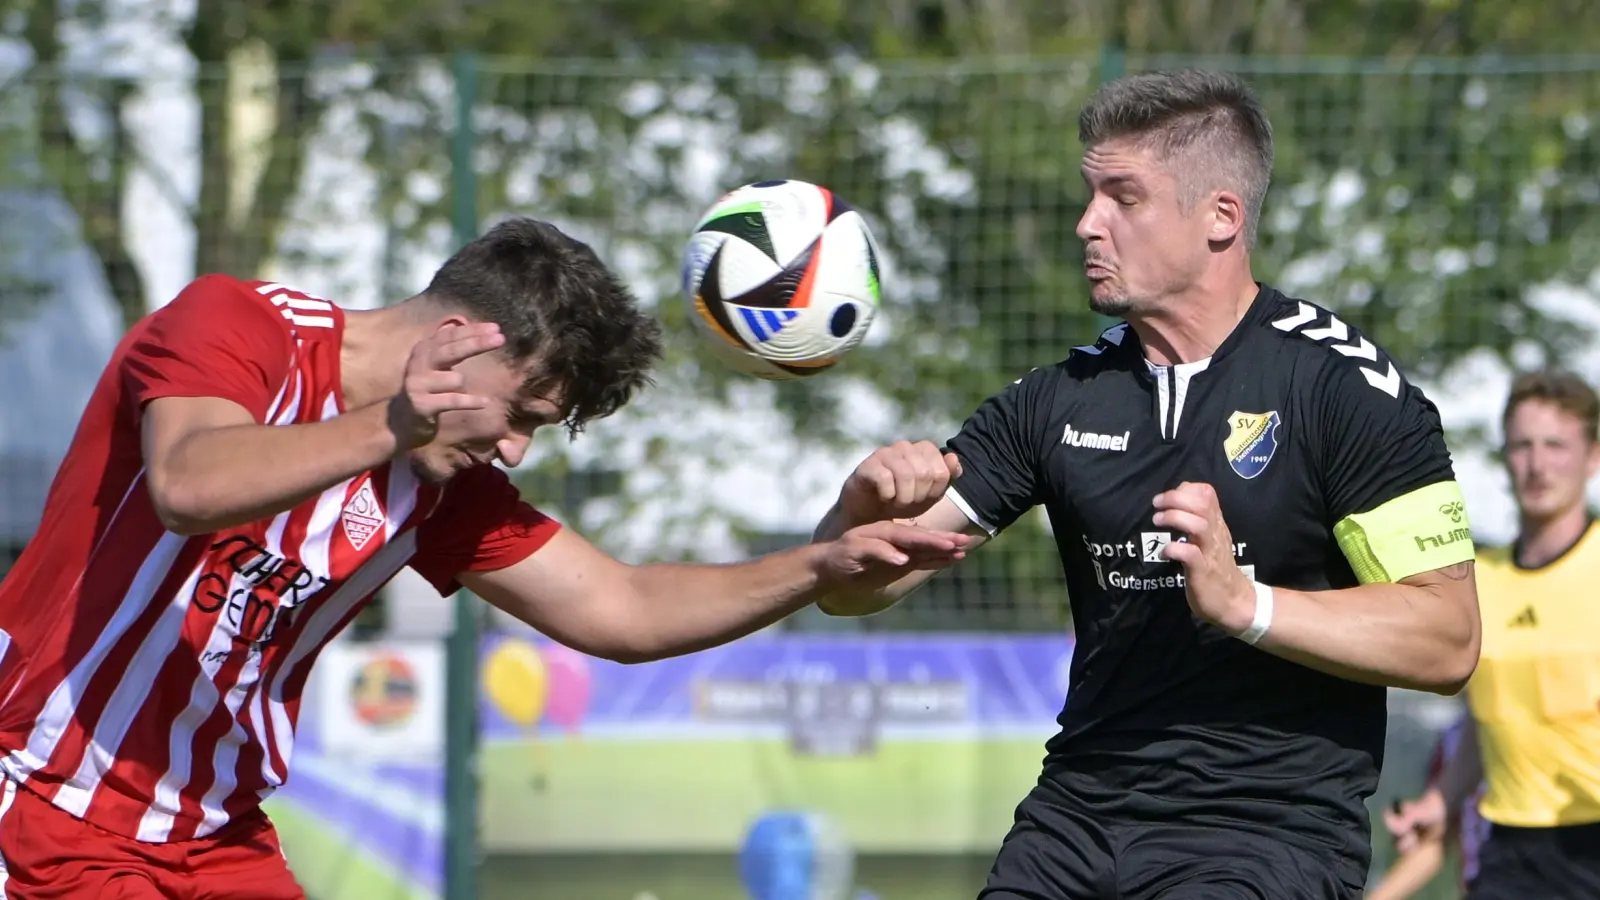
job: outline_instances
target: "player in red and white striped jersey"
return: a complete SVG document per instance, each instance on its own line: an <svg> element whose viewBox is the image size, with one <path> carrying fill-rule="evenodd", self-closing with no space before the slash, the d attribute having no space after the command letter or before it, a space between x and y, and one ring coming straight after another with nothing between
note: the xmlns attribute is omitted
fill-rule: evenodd
<svg viewBox="0 0 1600 900"><path fill-rule="evenodd" d="M735 566L624 565L527 505L494 461L517 465L536 427L560 423L575 431L629 402L659 354L658 327L587 247L542 222L518 218L498 226L450 258L422 294L382 310L355 312L281 285L204 276L126 335L94 392L54 483L37 534L0 588L0 876L11 900L71 897L301 897L259 803L288 778L301 691L318 652L400 568L410 565L446 595L463 585L555 638L592 655L632 662L689 652L731 640L777 620L840 584L887 584L913 567L940 567L960 557L966 538L888 522Z"/></svg>

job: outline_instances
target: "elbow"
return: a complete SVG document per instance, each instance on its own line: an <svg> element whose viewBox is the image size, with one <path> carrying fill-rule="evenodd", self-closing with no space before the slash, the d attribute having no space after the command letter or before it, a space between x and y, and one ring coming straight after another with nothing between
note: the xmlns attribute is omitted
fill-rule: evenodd
<svg viewBox="0 0 1600 900"><path fill-rule="evenodd" d="M215 530L195 493L184 481L151 469L147 474L148 489L155 513L162 526L169 532L185 538L208 533Z"/></svg>
<svg viewBox="0 0 1600 900"><path fill-rule="evenodd" d="M1444 696L1453 696L1465 689L1475 671L1479 658L1478 647L1475 641L1471 648L1453 653L1440 664L1437 680L1428 688L1431 692Z"/></svg>
<svg viewBox="0 0 1600 900"><path fill-rule="evenodd" d="M1417 686L1422 690L1443 696L1454 696L1464 690L1474 673L1479 660L1481 643L1478 631L1474 627L1471 639L1450 648L1437 659L1424 683Z"/></svg>
<svg viewBox="0 0 1600 900"><path fill-rule="evenodd" d="M669 658L673 655L671 654L630 651L604 653L600 658L623 665L631 666L654 662Z"/></svg>
<svg viewBox="0 0 1600 900"><path fill-rule="evenodd" d="M588 651L589 655L622 665L638 665L657 661L678 655L661 647L647 645L645 642L615 639L599 644Z"/></svg>

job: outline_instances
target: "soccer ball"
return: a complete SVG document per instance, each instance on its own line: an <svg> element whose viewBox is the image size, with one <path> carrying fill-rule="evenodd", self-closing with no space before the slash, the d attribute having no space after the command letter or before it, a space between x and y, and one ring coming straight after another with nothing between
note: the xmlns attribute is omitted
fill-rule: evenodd
<svg viewBox="0 0 1600 900"><path fill-rule="evenodd" d="M881 302L877 246L862 215L826 188L796 180L772 180L746 185L723 196L702 215L686 245L681 270L683 296L698 335L714 355L738 371L771 381L811 377L831 367L865 338Z"/></svg>

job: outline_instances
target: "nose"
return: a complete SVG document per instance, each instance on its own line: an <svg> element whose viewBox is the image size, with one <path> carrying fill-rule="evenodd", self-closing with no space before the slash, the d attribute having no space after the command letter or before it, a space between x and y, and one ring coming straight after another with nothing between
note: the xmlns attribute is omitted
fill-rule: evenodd
<svg viewBox="0 0 1600 900"><path fill-rule="evenodd" d="M500 440L496 445L497 454L502 462L509 467L516 467L522 461L531 442L531 435L518 433L514 433Z"/></svg>
<svg viewBox="0 0 1600 900"><path fill-rule="evenodd" d="M1104 237L1102 218L1099 198L1091 198L1076 226L1076 234L1079 239L1086 242Z"/></svg>

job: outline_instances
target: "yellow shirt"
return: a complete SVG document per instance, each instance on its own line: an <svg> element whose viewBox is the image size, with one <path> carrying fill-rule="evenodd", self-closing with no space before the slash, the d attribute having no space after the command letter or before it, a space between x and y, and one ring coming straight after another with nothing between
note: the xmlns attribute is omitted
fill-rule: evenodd
<svg viewBox="0 0 1600 900"><path fill-rule="evenodd" d="M1483 631L1481 659L1467 691L1476 724L1488 788L1479 810L1488 821L1509 826L1542 827L1600 822L1600 526L1592 523L1575 546L1558 559L1536 570L1517 567L1510 548L1479 552L1476 572Z"/></svg>

